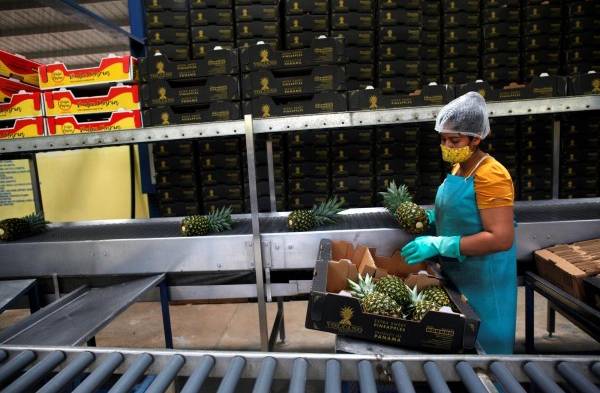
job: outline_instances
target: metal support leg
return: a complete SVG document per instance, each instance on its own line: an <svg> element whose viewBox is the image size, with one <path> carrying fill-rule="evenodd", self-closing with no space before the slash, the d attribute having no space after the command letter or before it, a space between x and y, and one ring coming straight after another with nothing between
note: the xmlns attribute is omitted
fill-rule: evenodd
<svg viewBox="0 0 600 393"><path fill-rule="evenodd" d="M31 178L32 192L33 199L36 213L43 214L43 206L40 187L38 172L37 167L37 162L35 154L32 154L28 160L30 174Z"/></svg>
<svg viewBox="0 0 600 393"><path fill-rule="evenodd" d="M171 325L169 306L169 295L167 282L166 278L159 284L160 292L160 296L162 313L164 333L165 337L165 344L166 348L173 349L173 343Z"/></svg>
<svg viewBox="0 0 600 393"><path fill-rule="evenodd" d="M553 337L552 336L555 331L555 325L556 313L550 302L548 302L547 305L547 329L549 337Z"/></svg>
<svg viewBox="0 0 600 393"><path fill-rule="evenodd" d="M266 307L266 303L264 281L264 275L259 224L256 176L255 155L252 115L245 115L244 120L247 154L248 178L250 195L251 215L253 239L253 254L257 288L257 298L260 336L261 342L261 349L267 352L269 345L269 338Z"/></svg>
<svg viewBox="0 0 600 393"><path fill-rule="evenodd" d="M94 337L90 338L87 342L87 346L91 347L95 347L97 346L96 341L95 335Z"/></svg>
<svg viewBox="0 0 600 393"><path fill-rule="evenodd" d="M534 292L533 287L526 277L525 288L525 347L526 353L534 353Z"/></svg>
<svg viewBox="0 0 600 393"><path fill-rule="evenodd" d="M37 282L35 282L31 289L30 289L28 293L29 304L31 315L40 309L40 300L39 287Z"/></svg>
<svg viewBox="0 0 600 393"><path fill-rule="evenodd" d="M283 298L280 296L277 300L278 312L281 316L281 323L279 331L280 339L281 342L284 343L286 338L285 327L284 306Z"/></svg>
<svg viewBox="0 0 600 393"><path fill-rule="evenodd" d="M275 183L274 174L273 149L271 136L269 135L268 139L266 143L267 161L268 176L269 186L270 208L271 212L277 212Z"/></svg>
<svg viewBox="0 0 600 393"><path fill-rule="evenodd" d="M553 152L552 187L552 199L559 199L559 182L560 160L560 120L555 119L553 125Z"/></svg>

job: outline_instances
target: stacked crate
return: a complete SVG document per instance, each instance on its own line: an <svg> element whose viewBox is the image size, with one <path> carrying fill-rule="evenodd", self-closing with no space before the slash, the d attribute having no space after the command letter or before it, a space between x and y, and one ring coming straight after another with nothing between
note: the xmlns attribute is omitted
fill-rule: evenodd
<svg viewBox="0 0 600 393"><path fill-rule="evenodd" d="M314 205L326 201L331 194L330 170L331 166L330 161L331 148L330 143L330 132L325 130L311 131L291 132L288 136L287 144L288 170L288 206L289 210L302 209L309 209Z"/></svg>
<svg viewBox="0 0 600 393"><path fill-rule="evenodd" d="M518 145L519 158L520 162L519 169L519 187L521 200L529 200L552 199L553 137L554 119L550 116L529 116L520 120L520 135Z"/></svg>
<svg viewBox="0 0 600 393"><path fill-rule="evenodd" d="M562 22L562 14L561 1L557 0L546 1L532 0L526 0L524 3L523 16L523 25L522 66L522 76L525 81L530 81L532 77L543 73L547 73L551 75L562 75L561 71L561 56L562 44L561 40Z"/></svg>
<svg viewBox="0 0 600 393"><path fill-rule="evenodd" d="M393 180L397 185L406 184L413 196L416 195L419 187L418 179L419 173L419 127L416 125L398 125L394 126L382 127L376 130L375 155L376 191L381 192L385 191ZM381 196L377 194L377 203L381 205Z"/></svg>
<svg viewBox="0 0 600 393"><path fill-rule="evenodd" d="M279 0L235 0L236 42L236 47L246 47L254 45L258 42L263 42L275 48L281 48L281 33L280 10Z"/></svg>
<svg viewBox="0 0 600 393"><path fill-rule="evenodd" d="M482 15L483 52L482 61L482 78L495 88L501 88L513 82L520 82L520 24L521 18L519 0L512 0L508 1L484 1Z"/></svg>
<svg viewBox="0 0 600 393"><path fill-rule="evenodd" d="M191 52L193 59L204 59L208 53L216 47L232 50L235 45L234 38L234 22L231 10L232 10L231 0L190 0L190 5L189 16L190 20Z"/></svg>
<svg viewBox="0 0 600 393"><path fill-rule="evenodd" d="M368 128L362 129L342 129L332 131L331 139L332 143L331 156L332 193L340 198L344 203L344 208L372 207L374 202L374 165L373 130Z"/></svg>
<svg viewBox="0 0 600 393"><path fill-rule="evenodd" d="M198 141L197 148L200 195L203 213L207 213L225 207L232 207L232 213L237 214L245 212L244 196L243 157L241 151L243 145L241 137L228 137L214 138Z"/></svg>
<svg viewBox="0 0 600 393"><path fill-rule="evenodd" d="M519 187L519 164L518 149L519 121L515 118L506 117L508 118L491 118L490 123L491 131L488 137L480 143L481 149L492 156L506 168L510 174L515 188L515 196L518 197Z"/></svg>
<svg viewBox="0 0 600 393"><path fill-rule="evenodd" d="M423 13L422 20L422 24L420 52L420 56L422 73L421 82L423 86L433 82L439 83L442 81L441 74L441 62L440 62L442 50L441 37L442 33L441 28L442 24L441 3L437 0L421 0Z"/></svg>
<svg viewBox="0 0 600 393"><path fill-rule="evenodd" d="M442 65L445 83L452 84L458 84L472 82L480 77L480 46L481 42L480 21L480 0L443 0L443 31L444 47Z"/></svg>
<svg viewBox="0 0 600 393"><path fill-rule="evenodd" d="M373 60L375 57L375 49L373 45L369 47L365 45L375 33L375 0L331 0L331 35L334 37L340 37L344 39L347 47L348 62L345 66L346 80L348 90L362 89L368 86L374 86L375 80L375 66Z"/></svg>
<svg viewBox="0 0 600 393"><path fill-rule="evenodd" d="M423 14L421 10L421 0L400 1L396 0L384 0L379 2L378 16L378 44L377 48L378 56L377 66L378 76L378 86L385 93L409 93L421 87L421 61L422 48L421 43L425 37L422 37L422 22ZM428 44L439 48L439 31L432 34L424 34L431 39L424 39Z"/></svg>
<svg viewBox="0 0 600 393"><path fill-rule="evenodd" d="M175 60L187 60L191 58L190 51L190 26L188 6L188 0L145 0L146 22L146 34L148 46L148 54L153 54L159 52L170 59Z"/></svg>
<svg viewBox="0 0 600 393"><path fill-rule="evenodd" d="M419 137L419 160L418 164L419 170L419 190L417 196L419 203L430 204L434 203L437 189L443 180L446 173L447 166L445 166L441 158L440 139L439 133L435 131L435 125L431 123L420 124Z"/></svg>
<svg viewBox="0 0 600 393"><path fill-rule="evenodd" d="M286 0L284 7L285 19L285 30L283 46L287 49L298 49L310 47L313 40L323 35L329 35L328 29L330 13L330 9L328 0ZM311 20L312 27L316 30L305 30L304 27L300 27L300 23L306 20Z"/></svg>
<svg viewBox="0 0 600 393"><path fill-rule="evenodd" d="M600 116L594 114L583 119L575 116L566 116L561 126L561 142L559 198L598 197L600 190Z"/></svg>
<svg viewBox="0 0 600 393"><path fill-rule="evenodd" d="M600 73L600 23L597 18L600 13L600 3L596 1L573 1L568 6L568 16L565 30L566 34L564 42L566 54L566 65L565 70L567 75L586 73L593 70Z"/></svg>

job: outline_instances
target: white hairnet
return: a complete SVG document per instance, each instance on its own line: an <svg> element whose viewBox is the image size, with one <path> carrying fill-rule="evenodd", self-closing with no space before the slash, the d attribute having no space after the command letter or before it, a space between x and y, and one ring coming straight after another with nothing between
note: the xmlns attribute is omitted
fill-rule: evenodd
<svg viewBox="0 0 600 393"><path fill-rule="evenodd" d="M438 114L436 119L435 130L440 133L445 132L453 132L485 139L490 132L490 125L485 100L478 92L469 92L453 100L442 108Z"/></svg>

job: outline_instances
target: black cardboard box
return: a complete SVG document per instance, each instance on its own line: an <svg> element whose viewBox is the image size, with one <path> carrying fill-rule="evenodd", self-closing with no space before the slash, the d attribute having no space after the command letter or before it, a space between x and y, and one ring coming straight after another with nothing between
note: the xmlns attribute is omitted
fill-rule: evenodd
<svg viewBox="0 0 600 393"><path fill-rule="evenodd" d="M191 28L191 37L193 42L212 42L216 41L220 43L221 42L229 42L233 41L234 37L234 30L232 26L195 26Z"/></svg>
<svg viewBox="0 0 600 393"><path fill-rule="evenodd" d="M413 60L394 60L392 61L382 61L378 62L378 74L380 77L384 77L388 78L397 76L408 77L417 77L421 75L422 71L422 65L419 61Z"/></svg>
<svg viewBox="0 0 600 393"><path fill-rule="evenodd" d="M423 57L422 54L422 48L420 44L416 43L411 44L399 43L393 43L391 44L379 44L379 49L378 53L379 59L384 60L394 60L398 59L413 60L419 60ZM437 57L439 57L439 49Z"/></svg>
<svg viewBox="0 0 600 393"><path fill-rule="evenodd" d="M423 15L422 18L422 27L424 30L431 31L440 31L441 29L441 20L442 20L440 15Z"/></svg>
<svg viewBox="0 0 600 393"><path fill-rule="evenodd" d="M393 159L389 160L381 159L377 159L376 166L376 172L379 176L386 175L407 174L416 175L418 168L416 157L418 156L418 150L415 146L414 152L410 155L404 160ZM410 162L406 161L410 159Z"/></svg>
<svg viewBox="0 0 600 393"><path fill-rule="evenodd" d="M536 20L534 21L526 21L522 23L522 29L524 36L541 35L551 35L555 36L561 34L562 25L561 20Z"/></svg>
<svg viewBox="0 0 600 393"><path fill-rule="evenodd" d="M269 21L279 21L279 7L275 5L235 5L235 12L236 22Z"/></svg>
<svg viewBox="0 0 600 393"><path fill-rule="evenodd" d="M369 31L346 30L348 31L336 31L331 33L334 38L340 38L344 40L344 45L349 46L375 46L375 31Z"/></svg>
<svg viewBox="0 0 600 393"><path fill-rule="evenodd" d="M241 49L240 56L243 72L247 72L265 69L270 69L303 68L321 65L344 64L346 60L344 49L343 41L339 39L327 38L311 40L309 48L292 50L278 50L266 45L257 45Z"/></svg>
<svg viewBox="0 0 600 393"><path fill-rule="evenodd" d="M169 27L174 28L189 28L189 23L188 12L162 11L158 12L150 12L146 13L146 29L160 29Z"/></svg>
<svg viewBox="0 0 600 393"><path fill-rule="evenodd" d="M243 180L242 174L240 170L235 169L233 170L203 170L199 173L200 183L204 186L209 186L221 184L238 185L242 184Z"/></svg>
<svg viewBox="0 0 600 393"><path fill-rule="evenodd" d="M308 13L318 15L322 14L327 15L328 13L328 1L324 0L285 0L285 15L302 15Z"/></svg>
<svg viewBox="0 0 600 393"><path fill-rule="evenodd" d="M348 177L352 176L365 177L373 176L374 172L374 167L372 161L355 161L351 162L338 162L332 165L331 170L331 174L334 179L342 177Z"/></svg>
<svg viewBox="0 0 600 393"><path fill-rule="evenodd" d="M353 145L333 146L331 149L331 159L333 163L337 162L358 161L370 161L372 158L372 147L369 143L365 145Z"/></svg>
<svg viewBox="0 0 600 393"><path fill-rule="evenodd" d="M189 0L189 4L191 9L217 8L226 9L231 9L233 6L233 0Z"/></svg>
<svg viewBox="0 0 600 393"><path fill-rule="evenodd" d="M331 16L331 30L372 30L375 26L375 21L373 13L333 13Z"/></svg>
<svg viewBox="0 0 600 393"><path fill-rule="evenodd" d="M486 69L506 67L510 67L516 69L518 69L520 62L520 57L518 53L498 53L494 54L490 54L482 56L482 66Z"/></svg>
<svg viewBox="0 0 600 393"><path fill-rule="evenodd" d="M409 347L438 352L460 352L474 348L479 324L479 318L456 289L450 282L443 283L450 298L460 312L455 314L436 312L428 312L420 322L364 313L357 298L339 295L333 285L335 271L330 266L330 262L346 258L352 245L348 243L334 242L324 238L320 244L308 306L305 326L306 328L331 332L340 335L349 336L393 345ZM389 265L401 259L398 252L390 257L372 256L376 264L384 265L384 259ZM406 275L424 268L422 266L409 267L403 264ZM358 247L359 252L365 253L366 247ZM361 263L361 258L357 255L354 259ZM345 279L342 285L346 285Z"/></svg>
<svg viewBox="0 0 600 393"><path fill-rule="evenodd" d="M542 5L529 6L525 7L524 14L525 20L530 20L553 19L560 19L562 16L562 12L560 4L544 4Z"/></svg>
<svg viewBox="0 0 600 393"><path fill-rule="evenodd" d="M415 193L417 191L418 179L416 169L414 173L398 173L386 174L377 177L376 182L376 189L379 193L387 190L391 184L392 181L397 184L405 184L408 188L411 193Z"/></svg>
<svg viewBox="0 0 600 393"><path fill-rule="evenodd" d="M373 198L373 193L368 191L349 191L347 192L341 192L335 195L342 201L342 206L346 208L357 207L374 207Z"/></svg>
<svg viewBox="0 0 600 393"><path fill-rule="evenodd" d="M418 126L417 127L408 125L402 125L400 126L395 126L377 129L376 136L376 142L378 146L382 147L389 144L395 144L395 143L407 145L417 145L419 142L420 130Z"/></svg>
<svg viewBox="0 0 600 393"><path fill-rule="evenodd" d="M396 26L400 24L412 26L422 26L423 19L422 16L422 12L418 10L400 9L380 9L378 12L378 22L380 26ZM439 28L439 22L438 25Z"/></svg>
<svg viewBox="0 0 600 393"><path fill-rule="evenodd" d="M194 151L194 143L191 141L174 141L172 142L158 142L153 144L153 155L161 157L165 156L182 155L192 155Z"/></svg>
<svg viewBox="0 0 600 393"><path fill-rule="evenodd" d="M192 59L202 59L206 58L207 54L215 50L220 48L229 51L234 50L235 45L234 42L206 42L204 43L192 43L191 48Z"/></svg>
<svg viewBox="0 0 600 393"><path fill-rule="evenodd" d="M366 89L367 88L371 87L375 84L375 80L364 80L348 79L346 83L346 85L349 91Z"/></svg>
<svg viewBox="0 0 600 393"><path fill-rule="evenodd" d="M371 145L373 138L373 130L369 129L341 129L337 130L332 130L331 139L333 145L347 145L352 144Z"/></svg>
<svg viewBox="0 0 600 393"><path fill-rule="evenodd" d="M307 163L289 163L288 170L288 176L292 179L315 178L328 178L330 169L330 165L329 162L311 162Z"/></svg>
<svg viewBox="0 0 600 393"><path fill-rule="evenodd" d="M483 69L483 79L487 81L497 87L503 87L508 85L513 82L517 82L521 80L520 75L520 68L514 68L511 69L507 68L495 68L493 69Z"/></svg>
<svg viewBox="0 0 600 393"><path fill-rule="evenodd" d="M329 19L327 15L295 15L291 16L285 16L285 29L286 33L300 32L305 31L309 31L318 32L316 31L328 32L330 26Z"/></svg>
<svg viewBox="0 0 600 393"><path fill-rule="evenodd" d="M198 205L197 202L181 202L179 203L163 203L159 204L159 209L162 217L179 217L184 216L195 215L199 213Z"/></svg>
<svg viewBox="0 0 600 393"><path fill-rule="evenodd" d="M190 54L189 45L176 45L166 44L153 46L155 45L148 46L148 52L150 55L154 55L158 54L162 55L166 58L173 61L185 61L190 59Z"/></svg>
<svg viewBox="0 0 600 393"><path fill-rule="evenodd" d="M444 14L444 27L447 28L470 27L479 27L479 13L459 12L457 13L448 13Z"/></svg>
<svg viewBox="0 0 600 393"><path fill-rule="evenodd" d="M504 38L499 38L495 39L488 39L484 40L483 45L483 54L489 54L501 52L518 53L520 41L518 40L512 40Z"/></svg>
<svg viewBox="0 0 600 393"><path fill-rule="evenodd" d="M241 165L241 155L233 154L220 154L216 155L199 157L199 166L202 171L210 170L223 169L231 170L232 169L239 169Z"/></svg>
<svg viewBox="0 0 600 393"><path fill-rule="evenodd" d="M510 40L518 41L520 34L520 24L508 23L499 23L495 24L488 24L483 26L483 36L484 40L492 39L496 38L505 37L512 39Z"/></svg>
<svg viewBox="0 0 600 393"><path fill-rule="evenodd" d="M288 152L288 156L289 162L299 163L310 162L329 162L330 151L329 147L307 146L308 147L295 148L290 148Z"/></svg>
<svg viewBox="0 0 600 393"><path fill-rule="evenodd" d="M204 210L203 208L205 214L224 208L231 208L232 214L241 214L246 212L246 208L243 199L222 199L224 200L208 201L203 203Z"/></svg>
<svg viewBox="0 0 600 393"><path fill-rule="evenodd" d="M168 81L152 81L142 86L141 89L142 102L145 107L156 106L181 105L193 105L226 100L224 101L240 100L239 83L237 77L233 76L213 76L202 80L174 82Z"/></svg>
<svg viewBox="0 0 600 393"><path fill-rule="evenodd" d="M466 57L471 58L477 58L479 55L479 42L458 42L456 43L448 43L444 44L443 50L444 58L462 58Z"/></svg>
<svg viewBox="0 0 600 393"><path fill-rule="evenodd" d="M375 56L375 47L360 47L356 46L354 47L346 47L345 50L346 54L348 57L348 61L352 63L372 63Z"/></svg>
<svg viewBox="0 0 600 393"><path fill-rule="evenodd" d="M400 8L416 10L421 9L422 6L425 6L421 0L383 0L378 3L378 7L382 9L396 9Z"/></svg>
<svg viewBox="0 0 600 393"><path fill-rule="evenodd" d="M509 22L519 24L520 20L520 9L518 6L514 7L510 7L508 6L496 8L487 8L483 10L482 15L482 20L484 24L495 23Z"/></svg>
<svg viewBox="0 0 600 393"><path fill-rule="evenodd" d="M186 45L190 43L189 31L188 29L168 28L163 29L151 29L147 31L147 40L148 44L153 46L160 45L171 44L182 45Z"/></svg>
<svg viewBox="0 0 600 393"><path fill-rule="evenodd" d="M246 22L236 23L236 39L263 38L278 38L280 33L280 26L279 22L266 22L259 21L255 22Z"/></svg>
<svg viewBox="0 0 600 393"><path fill-rule="evenodd" d="M289 208L293 210L298 209L309 209L316 205L327 201L329 197L329 193L321 194L311 193L313 194L293 195L289 196L288 201Z"/></svg>
<svg viewBox="0 0 600 393"><path fill-rule="evenodd" d="M420 78L398 78L395 77L391 78L378 78L377 85L383 94L389 94L404 93L408 94L413 92L418 89L421 88L422 84Z"/></svg>
<svg viewBox="0 0 600 393"><path fill-rule="evenodd" d="M376 3L375 0L331 0L331 12L336 13L355 12L368 13L372 13Z"/></svg>
<svg viewBox="0 0 600 393"><path fill-rule="evenodd" d="M523 64L526 66L533 66L543 64L560 64L561 56L561 51L539 50L533 51L524 51L522 58ZM516 66L511 63L510 66Z"/></svg>
<svg viewBox="0 0 600 393"><path fill-rule="evenodd" d="M366 80L370 81L374 80L375 72L375 68L372 64L350 63L345 66L345 74L348 79L362 80Z"/></svg>
<svg viewBox="0 0 600 393"><path fill-rule="evenodd" d="M281 47L281 43L279 38L264 38L258 37L260 38L240 39L236 39L236 46L240 49L247 48L261 44L260 45L264 44L272 48L277 49Z"/></svg>
<svg viewBox="0 0 600 393"><path fill-rule="evenodd" d="M398 42L417 43L421 43L421 30L419 27L401 26L389 26L385 27L379 27L379 41L382 43L393 43Z"/></svg>
<svg viewBox="0 0 600 393"><path fill-rule="evenodd" d="M327 130L318 130L314 131L298 131L290 133L288 139L288 147L301 147L309 145L324 146L329 146L330 142L330 132Z"/></svg>
<svg viewBox="0 0 600 393"><path fill-rule="evenodd" d="M480 42L480 33L479 29L467 28L444 28L443 32L445 41L446 43L467 42Z"/></svg>
<svg viewBox="0 0 600 393"><path fill-rule="evenodd" d="M180 107L182 108L174 108L166 106L148 109L143 111L143 122L144 126L163 126L177 124L199 123L240 119L241 115L240 104L235 102L222 102L213 102L208 104L196 105L192 108Z"/></svg>
<svg viewBox="0 0 600 393"><path fill-rule="evenodd" d="M308 178L303 179L290 179L288 183L288 191L289 195L303 194L308 193L329 193L330 187L329 179L326 178L322 179Z"/></svg>
<svg viewBox="0 0 600 393"><path fill-rule="evenodd" d="M155 169L158 171L191 171L195 170L194 162L194 158L190 155L191 156L184 156L162 157L155 157L154 161L155 165Z"/></svg>
<svg viewBox="0 0 600 393"><path fill-rule="evenodd" d="M209 201L215 201L225 199L243 199L243 185L217 185L215 186L202 186L201 192L202 198L204 202Z"/></svg>
<svg viewBox="0 0 600 393"><path fill-rule="evenodd" d="M194 172L176 171L173 172L157 172L155 179L157 188L168 187L173 187L178 186L183 187L196 186L196 175Z"/></svg>
<svg viewBox="0 0 600 393"><path fill-rule="evenodd" d="M242 144L240 138L236 137L231 138L227 137L226 138L212 139L201 139L197 141L197 150L198 154L202 156L206 155L221 154L239 154L241 151L241 146Z"/></svg>
<svg viewBox="0 0 600 393"><path fill-rule="evenodd" d="M366 192L373 193L373 177L358 177L352 176L350 177L338 177L332 181L332 192L335 194L342 193L346 193L351 191L362 192Z"/></svg>
<svg viewBox="0 0 600 393"><path fill-rule="evenodd" d="M600 94L600 73L593 72L589 73L575 76L568 79L568 93L571 95L579 95Z"/></svg>
<svg viewBox="0 0 600 393"><path fill-rule="evenodd" d="M447 13L454 13L461 12L478 13L480 10L480 0L442 0L442 6L443 10Z"/></svg>
<svg viewBox="0 0 600 393"><path fill-rule="evenodd" d="M468 73L472 73L477 74L479 67L479 58L462 58L451 58L443 61L443 67L445 74Z"/></svg>
<svg viewBox="0 0 600 393"><path fill-rule="evenodd" d="M196 79L210 76L236 74L239 72L237 50L211 50L205 53L204 59L200 60L176 62L170 60L164 56L157 55L141 58L139 63L140 77L142 81L155 80L165 80Z"/></svg>
<svg viewBox="0 0 600 393"><path fill-rule="evenodd" d="M350 110L370 110L396 108L415 106L442 105L447 103L454 98L454 92L452 87L445 85L423 86L419 94L405 95L383 94L380 89L362 90L354 91L350 92L349 101L349 106Z"/></svg>
<svg viewBox="0 0 600 393"><path fill-rule="evenodd" d="M325 36L326 33L322 32L304 31L305 32L291 33L285 33L285 46L288 50L309 48L314 41Z"/></svg>
<svg viewBox="0 0 600 393"><path fill-rule="evenodd" d="M272 97L262 96L254 99L249 103L245 103L245 110L250 111L255 116L261 118L266 118L276 116L283 116L309 114L329 112L340 112L348 110L347 96L343 93L327 92L325 93L319 93L309 98L291 99L273 99Z"/></svg>
<svg viewBox="0 0 600 393"><path fill-rule="evenodd" d="M206 9L192 9L190 12L190 24L193 26L205 26L212 25L229 26L233 26L233 16L231 10L227 9L220 9L208 8Z"/></svg>
<svg viewBox="0 0 600 393"><path fill-rule="evenodd" d="M279 0L234 0L234 4L237 5L250 5L254 4L261 5L275 5L279 4Z"/></svg>
<svg viewBox="0 0 600 393"><path fill-rule="evenodd" d="M194 202L198 200L198 195L196 187L174 187L172 188L159 188L157 191L159 203L188 202Z"/></svg>
<svg viewBox="0 0 600 393"><path fill-rule="evenodd" d="M188 0L144 0L144 6L146 11L188 11Z"/></svg>

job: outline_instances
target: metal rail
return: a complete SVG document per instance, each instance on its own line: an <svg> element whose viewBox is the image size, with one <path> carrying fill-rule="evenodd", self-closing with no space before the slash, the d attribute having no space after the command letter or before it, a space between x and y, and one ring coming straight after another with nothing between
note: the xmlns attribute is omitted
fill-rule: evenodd
<svg viewBox="0 0 600 393"><path fill-rule="evenodd" d="M0 154L18 152L28 152L73 149L186 139L238 135L244 135L244 120L229 121L146 128L115 132L106 132L33 138L26 138L0 141ZM345 128L434 121L440 106L426 106L373 111L363 111L294 116L276 117L268 119L252 119L254 133L264 133L333 128ZM489 116L494 117L514 116L600 110L600 95L562 97L488 103Z"/></svg>
<svg viewBox="0 0 600 393"><path fill-rule="evenodd" d="M241 379L254 380L254 392L268 392L275 382L289 384L289 392L304 392L308 383L320 383L325 392L341 392L342 382L357 382L362 392L376 392L379 384L394 385L400 393L414 393L414 383L427 382L434 392L464 391L463 384L470 393L486 392L481 378L491 378L510 393L524 393L524 387L532 383L544 393L562 392L560 385L582 393L598 393L599 378L591 371L598 366L598 357L580 356L563 357L555 356L470 356L464 355L388 356L323 354L202 351L164 351L110 348L34 347L1 347L0 352L7 357L0 367L0 382L9 392L32 391L45 383L40 391L57 392L66 387L74 387L77 393L90 392L101 386L112 392L127 392L145 375L156 376L147 391L164 392L174 381L183 387L181 392L199 392L208 377L219 379L219 392L235 392ZM75 388L75 378L82 381Z"/></svg>

